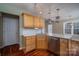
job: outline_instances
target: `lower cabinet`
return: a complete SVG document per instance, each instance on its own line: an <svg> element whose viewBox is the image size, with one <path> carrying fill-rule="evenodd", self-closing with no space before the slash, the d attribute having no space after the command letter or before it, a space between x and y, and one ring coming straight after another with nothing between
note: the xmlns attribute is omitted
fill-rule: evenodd
<svg viewBox="0 0 79 59"><path fill-rule="evenodd" d="M36 36L28 36L24 37L25 41L24 39L25 43L25 51L26 53L35 49L47 49L48 47L48 40L46 35L38 35Z"/></svg>
<svg viewBox="0 0 79 59"><path fill-rule="evenodd" d="M48 39L46 35L37 35L36 40L36 49L47 49L48 47Z"/></svg>
<svg viewBox="0 0 79 59"><path fill-rule="evenodd" d="M25 51L26 53L36 48L36 44L35 40L36 42L35 38L37 37L33 36L26 36L25 39L25 48L26 46Z"/></svg>
<svg viewBox="0 0 79 59"><path fill-rule="evenodd" d="M69 43L67 39L65 39L61 38L60 41L60 54L61 56L65 56L69 54L68 51L69 50L68 47L68 43Z"/></svg>
<svg viewBox="0 0 79 59"><path fill-rule="evenodd" d="M71 40L69 40L69 56L79 56L79 41Z"/></svg>
<svg viewBox="0 0 79 59"><path fill-rule="evenodd" d="M37 35L35 36L28 36L24 37L25 45L25 51L26 53L35 49L42 49L49 50L51 52L61 56L68 56L71 55L69 56L75 55L79 55L79 41L75 41L70 39L61 38L49 36L49 37L46 35Z"/></svg>
<svg viewBox="0 0 79 59"><path fill-rule="evenodd" d="M79 41L71 40L73 39L60 39L60 55L63 56L79 56Z"/></svg>

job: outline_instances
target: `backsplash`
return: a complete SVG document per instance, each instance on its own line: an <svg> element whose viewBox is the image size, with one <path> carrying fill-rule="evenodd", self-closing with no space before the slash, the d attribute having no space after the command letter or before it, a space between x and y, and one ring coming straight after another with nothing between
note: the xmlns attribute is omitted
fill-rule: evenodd
<svg viewBox="0 0 79 59"><path fill-rule="evenodd" d="M39 34L44 34L44 29L40 30L42 29L23 29L23 35L25 36L29 36Z"/></svg>

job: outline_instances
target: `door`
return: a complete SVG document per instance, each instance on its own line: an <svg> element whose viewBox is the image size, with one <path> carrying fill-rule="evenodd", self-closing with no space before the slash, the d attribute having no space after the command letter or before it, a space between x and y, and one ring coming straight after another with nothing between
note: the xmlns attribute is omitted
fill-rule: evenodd
<svg viewBox="0 0 79 59"><path fill-rule="evenodd" d="M3 17L3 46L5 46L19 43L19 20L18 19L20 18L11 16L7 15L9 16L5 15Z"/></svg>

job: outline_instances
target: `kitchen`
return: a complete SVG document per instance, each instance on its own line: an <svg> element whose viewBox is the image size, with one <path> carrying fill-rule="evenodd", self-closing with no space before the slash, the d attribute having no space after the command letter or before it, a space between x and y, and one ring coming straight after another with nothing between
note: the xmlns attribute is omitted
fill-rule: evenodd
<svg viewBox="0 0 79 59"><path fill-rule="evenodd" d="M8 4L10 3L2 3L4 4L0 4L0 20L1 18L0 22L1 22L0 28L4 28L0 30L1 33L0 34L3 36L0 36L0 38L3 38L0 41L1 55L15 55L16 57L16 53L13 53L10 47L6 49L6 46L17 44L19 44L19 46L18 50L24 51L22 52L26 55L24 56L78 56L79 54L79 39L78 41L79 37L79 15L78 17L79 11L79 4L77 3L47 3L24 3L26 4L21 3L17 4L19 3ZM6 19L10 19L9 18L15 19L15 18L19 20L20 21L11 21ZM12 35L14 28L13 30L14 27L17 31L18 29L17 33L16 32L16 30L14 34L13 34ZM16 34L18 34L14 37L17 37L13 39L11 39L12 36L13 38L15 33ZM10 48L11 53L7 52L3 52L8 50L7 49L9 50ZM16 29L15 25L18 25L17 29ZM43 53L40 53L42 51L47 51ZM9 33L10 31L11 30L12 33ZM39 51L40 51L38 54L36 53ZM12 48L16 48L15 46ZM12 23L14 25L11 25ZM17 41L16 38L18 39ZM19 53L18 51L17 54ZM46 53L49 52L48 54ZM8 25L9 23L10 25ZM12 29L10 29L11 27ZM8 30L9 28L9 32ZM34 50L34 54L33 52ZM7 16L8 15L10 16ZM16 22L18 23L15 23Z"/></svg>

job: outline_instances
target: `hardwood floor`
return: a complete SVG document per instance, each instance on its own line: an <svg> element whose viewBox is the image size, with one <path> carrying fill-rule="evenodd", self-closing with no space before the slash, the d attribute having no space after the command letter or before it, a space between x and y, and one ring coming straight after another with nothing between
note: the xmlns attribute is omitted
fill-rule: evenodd
<svg viewBox="0 0 79 59"><path fill-rule="evenodd" d="M46 50L35 50L31 52L30 52L24 55L29 56L54 56L56 55L52 54Z"/></svg>

